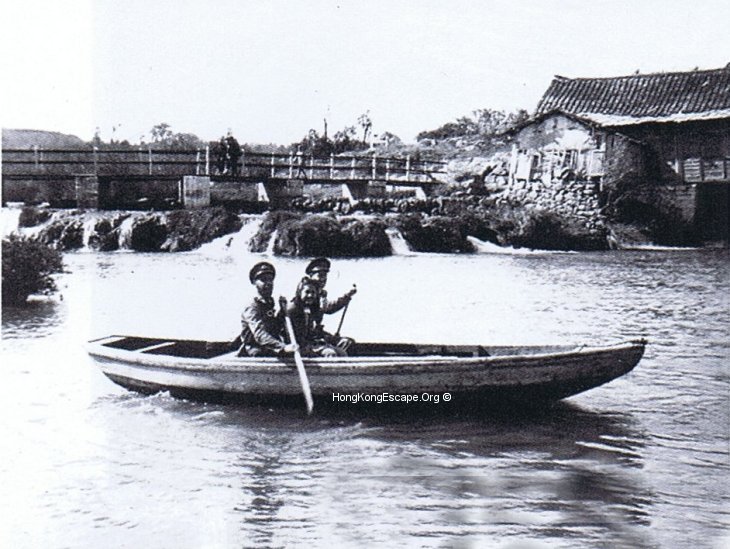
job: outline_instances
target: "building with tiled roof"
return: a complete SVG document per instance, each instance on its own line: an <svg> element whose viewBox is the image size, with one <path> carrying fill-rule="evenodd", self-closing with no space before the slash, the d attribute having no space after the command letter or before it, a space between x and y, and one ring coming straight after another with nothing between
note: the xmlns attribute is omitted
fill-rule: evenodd
<svg viewBox="0 0 730 549"><path fill-rule="evenodd" d="M684 72L641 74L608 78L568 78L556 75L541 99L533 116L509 132L513 145L510 176L513 183L529 186L539 182L542 192L557 192L568 178L598 183L603 204L608 198L604 190L626 189L627 183L671 196L673 203L685 219L701 225L707 234L727 238L730 177L730 63L725 68Z"/></svg>
<svg viewBox="0 0 730 549"><path fill-rule="evenodd" d="M722 69L685 72L642 74L609 78L570 78L556 76L540 101L536 110L537 115L557 110L583 117L605 126L621 126L654 123L682 123L691 121L726 120L730 117L730 64Z"/></svg>

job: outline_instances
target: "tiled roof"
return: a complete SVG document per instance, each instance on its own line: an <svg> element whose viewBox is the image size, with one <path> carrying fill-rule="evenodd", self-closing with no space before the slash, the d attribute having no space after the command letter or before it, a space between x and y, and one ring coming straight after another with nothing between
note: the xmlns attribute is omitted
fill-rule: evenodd
<svg viewBox="0 0 730 549"><path fill-rule="evenodd" d="M649 122L680 121L722 118L730 118L730 64L722 69L674 73L643 74L610 78L580 78L572 79L556 76L538 105L536 115L558 110L586 118L603 125L622 125Z"/></svg>

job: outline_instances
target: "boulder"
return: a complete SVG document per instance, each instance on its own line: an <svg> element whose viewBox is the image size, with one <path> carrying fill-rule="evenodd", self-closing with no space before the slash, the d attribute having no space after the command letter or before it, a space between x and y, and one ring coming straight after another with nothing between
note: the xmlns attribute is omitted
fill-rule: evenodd
<svg viewBox="0 0 730 549"><path fill-rule="evenodd" d="M441 216L422 217L419 215L409 214L398 216L395 221L395 226L401 233L413 251L422 252L448 253L463 252L473 252L473 247L462 233L460 223L456 218Z"/></svg>
<svg viewBox="0 0 730 549"><path fill-rule="evenodd" d="M380 219L368 220L345 219L342 221L344 228L344 232L348 235L352 242L352 249L358 256L367 257L379 257L391 255L392 251L389 239L386 233L386 224Z"/></svg>
<svg viewBox="0 0 730 549"><path fill-rule="evenodd" d="M83 223L79 217L64 216L52 221L37 234L36 240L53 247L57 250L65 251L83 248L84 242L84 228Z"/></svg>
<svg viewBox="0 0 730 549"><path fill-rule="evenodd" d="M129 239L129 248L135 251L146 252L155 252L160 251L168 236L168 232L163 216L156 214L152 214L142 216L134 221Z"/></svg>
<svg viewBox="0 0 730 549"><path fill-rule="evenodd" d="M166 239L159 249L163 251L187 251L197 248L201 245L221 236L236 232L241 229L242 223L237 215L228 211L221 207L216 207L197 210L177 210L169 212L166 219L167 235Z"/></svg>

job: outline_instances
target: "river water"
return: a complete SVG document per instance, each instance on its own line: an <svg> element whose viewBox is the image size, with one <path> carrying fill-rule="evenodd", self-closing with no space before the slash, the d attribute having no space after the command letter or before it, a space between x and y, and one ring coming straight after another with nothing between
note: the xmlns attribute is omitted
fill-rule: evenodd
<svg viewBox="0 0 730 549"><path fill-rule="evenodd" d="M570 254L549 253L407 254L381 259L335 260L328 287L334 296L357 282L358 291L344 321L343 332L358 340L488 344L605 343L636 337L649 338L646 356L632 374L536 414L507 413L476 417L419 410L418 414L360 416L348 410L306 418L301 411L204 404L130 393L108 381L84 353L85 341L113 333L216 339L232 339L251 288L246 275L252 263L266 256L247 253L244 238L227 238L190 253L162 254L76 252L65 255L67 272L59 278L60 294L22 309L4 308L2 319L3 382L0 387L2 457L0 464L0 547L148 547L201 548L315 546L498 547L727 547L730 543L730 433L729 334L730 256L727 250L646 251ZM273 258L278 268L277 291L290 295L307 261ZM335 329L340 315L329 319Z"/></svg>

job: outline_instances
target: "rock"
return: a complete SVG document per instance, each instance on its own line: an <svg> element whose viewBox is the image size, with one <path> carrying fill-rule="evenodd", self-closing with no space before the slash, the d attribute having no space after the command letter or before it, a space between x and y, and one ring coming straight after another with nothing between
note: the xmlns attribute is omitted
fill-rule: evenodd
<svg viewBox="0 0 730 549"><path fill-rule="evenodd" d="M180 251L187 251L197 248L201 245L221 236L236 232L242 227L242 223L238 216L220 207L195 210L179 210L168 212L166 220L167 236L165 242L159 247L163 251L175 252Z"/></svg>
<svg viewBox="0 0 730 549"><path fill-rule="evenodd" d="M24 206L21 211L19 216L18 223L19 227L35 227L49 220L52 214L48 210L39 208L34 206Z"/></svg>
<svg viewBox="0 0 730 549"><path fill-rule="evenodd" d="M249 250L255 253L262 253L266 250L271 239L278 227L285 222L291 220L299 220L303 218L303 214L287 211L278 210L267 212L258 230L249 243Z"/></svg>
<svg viewBox="0 0 730 549"><path fill-rule="evenodd" d="M365 221L352 219L350 220L343 220L344 225L344 230L350 237L352 241L352 248L358 256L367 257L378 257L391 255L392 251L390 241L385 231L386 227L385 223L381 220L371 220Z"/></svg>
<svg viewBox="0 0 730 549"><path fill-rule="evenodd" d="M129 242L130 249L143 252L155 252L160 251L167 238L168 234L164 219L159 214L149 214L136 219L132 227Z"/></svg>
<svg viewBox="0 0 730 549"><path fill-rule="evenodd" d="M97 221L92 228L93 232L87 240L89 248L101 251L113 251L119 249L119 231L115 229L113 220L102 218Z"/></svg>
<svg viewBox="0 0 730 549"><path fill-rule="evenodd" d="M405 215L398 217L395 221L395 225L400 231L412 250L420 252L450 253L457 252L473 252L473 247L462 233L458 220L450 217L432 217L422 218L416 215Z"/></svg>
<svg viewBox="0 0 730 549"><path fill-rule="evenodd" d="M47 226L40 231L36 237L38 241L53 247L58 250L65 251L83 248L84 225L80 218L64 216L50 222Z"/></svg>

